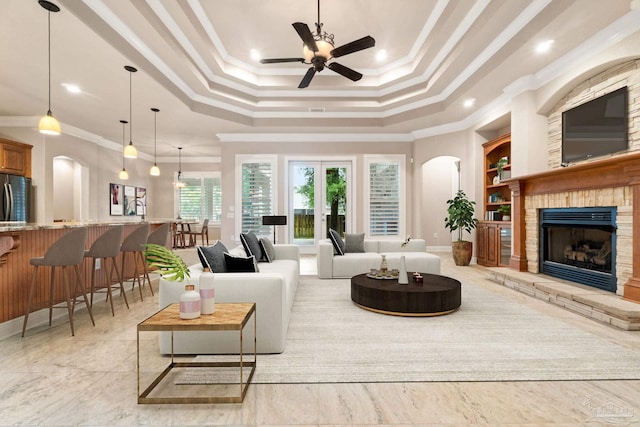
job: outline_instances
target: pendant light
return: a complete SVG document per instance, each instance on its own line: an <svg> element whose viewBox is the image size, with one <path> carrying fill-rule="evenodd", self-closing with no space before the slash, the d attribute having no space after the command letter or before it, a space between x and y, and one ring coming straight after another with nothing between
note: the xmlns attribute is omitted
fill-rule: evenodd
<svg viewBox="0 0 640 427"><path fill-rule="evenodd" d="M123 153L123 157L122 160L123 162L122 169L119 174L119 179L124 180L128 180L128 174L125 168L125 157ZM122 123L123 133L123 139L122 137L123 145L123 149L124 151L125 143L125 126L128 122L124 120L120 120L120 123Z"/></svg>
<svg viewBox="0 0 640 427"><path fill-rule="evenodd" d="M154 164L151 168L150 171L150 175L153 176L159 176L160 174L160 170L156 163L157 147L157 114L160 110L156 108L150 108L152 109L150 110L154 112Z"/></svg>
<svg viewBox="0 0 640 427"><path fill-rule="evenodd" d="M127 65L123 68L130 73L130 89L129 93L130 97L129 120L130 127L129 134L129 143L124 149L124 157L129 158L137 158L137 150L133 144L132 139L132 77L133 73L137 72L136 68Z"/></svg>
<svg viewBox="0 0 640 427"><path fill-rule="evenodd" d="M186 183L182 181L181 180L181 153L182 147L178 147L179 153L179 170L177 176L177 180L174 185L175 185L176 188L184 188L186 185Z"/></svg>
<svg viewBox="0 0 640 427"><path fill-rule="evenodd" d="M51 109L51 37L50 20L51 12L59 12L60 8L56 5L46 0L39 0L39 5L48 11L48 86L49 90L48 95L48 109L47 114L40 119L38 127L40 133L51 135L59 135L61 132L61 125L53 115Z"/></svg>

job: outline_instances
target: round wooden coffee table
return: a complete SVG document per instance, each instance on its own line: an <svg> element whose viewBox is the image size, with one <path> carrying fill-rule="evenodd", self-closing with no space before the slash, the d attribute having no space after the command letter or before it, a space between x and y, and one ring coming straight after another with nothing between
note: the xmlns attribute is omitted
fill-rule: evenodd
<svg viewBox="0 0 640 427"><path fill-rule="evenodd" d="M386 314L404 316L434 316L448 314L458 309L461 304L461 283L454 279L447 277L433 274L421 273L423 277L423 283L414 283L410 276L408 285L399 285L396 279L386 280L381 280L370 278L363 274L352 277L351 282L351 298L353 302L362 308L376 312Z"/></svg>

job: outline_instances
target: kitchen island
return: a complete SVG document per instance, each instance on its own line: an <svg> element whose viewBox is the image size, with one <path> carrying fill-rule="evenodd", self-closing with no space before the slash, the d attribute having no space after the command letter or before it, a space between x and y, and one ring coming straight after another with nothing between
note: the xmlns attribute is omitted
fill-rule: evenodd
<svg viewBox="0 0 640 427"><path fill-rule="evenodd" d="M43 224L12 222L0 222L0 335L6 335L15 329L14 325L10 326L4 323L24 316L26 308L33 269L29 262L32 257L42 257L50 246L70 229L80 227L88 227L87 249L104 232L110 227L116 225L124 225L124 238L143 222L88 221L86 222L58 222L50 224ZM84 287L88 293L90 289L91 262L85 262L82 269ZM106 276L101 268L96 275L96 288L103 288L106 283ZM48 293L43 291L37 293L34 303L39 307L46 304ZM44 290L48 281L48 269L42 269L38 279L43 284L39 289ZM65 301L61 287L55 286L61 291L54 294L54 302ZM172 220L149 220L152 229L161 224ZM133 270L133 264L128 261L127 273L131 274ZM62 279L62 275L58 273L56 280ZM122 259L118 257L119 267Z"/></svg>

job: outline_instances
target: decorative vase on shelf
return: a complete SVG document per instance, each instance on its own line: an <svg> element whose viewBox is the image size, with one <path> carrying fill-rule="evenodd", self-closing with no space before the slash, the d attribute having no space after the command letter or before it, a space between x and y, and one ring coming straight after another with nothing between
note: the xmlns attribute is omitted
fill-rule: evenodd
<svg viewBox="0 0 640 427"><path fill-rule="evenodd" d="M405 257L403 254L400 259L400 265L398 279L398 284L400 284L404 285L408 284L408 274L407 274Z"/></svg>
<svg viewBox="0 0 640 427"><path fill-rule="evenodd" d="M214 277L209 268L205 268L203 272L199 278L199 286L201 302L201 314L205 315L209 314L213 314L215 311L215 300Z"/></svg>
<svg viewBox="0 0 640 427"><path fill-rule="evenodd" d="M194 319L200 317L201 313L201 301L200 294L195 291L195 287L192 283L185 286L185 292L181 294L179 306L180 318L185 319Z"/></svg>
<svg viewBox="0 0 640 427"><path fill-rule="evenodd" d="M380 273L384 276L386 276L388 271L388 267L385 253L381 255L382 258L380 266Z"/></svg>

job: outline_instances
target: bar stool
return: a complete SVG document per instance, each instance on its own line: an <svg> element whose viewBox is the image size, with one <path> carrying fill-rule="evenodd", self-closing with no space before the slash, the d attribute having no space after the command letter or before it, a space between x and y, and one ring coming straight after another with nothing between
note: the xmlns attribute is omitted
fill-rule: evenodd
<svg viewBox="0 0 640 427"><path fill-rule="evenodd" d="M130 278L132 282L132 292L135 287L136 280L138 281L140 296L143 301L143 297L142 288L144 284L144 280L147 280L152 295L154 295L147 269L146 261L144 254L149 232L149 224L146 223L133 230L124 240L120 248L120 252L122 252L122 268L121 268L123 279L121 283L124 284L125 265L127 253L132 253L133 257L134 273L132 277ZM139 275L138 270L138 258L142 263L142 268L143 270ZM142 275L142 282L140 279L140 275Z"/></svg>
<svg viewBox="0 0 640 427"><path fill-rule="evenodd" d="M36 284L39 267L44 266L51 267L49 302L49 327L52 323L52 314L53 308L66 308L54 305L54 284L56 267L62 267L64 287L66 299L66 307L68 312L72 336L74 336L73 315L75 307L75 297L78 291L82 293L92 324L95 326L90 304L83 285L79 267L82 263L87 237L87 227L81 227L68 232L61 237L49 247L44 256L30 259L30 263L34 268L28 302L25 315L22 333L22 337L24 337L33 299L36 292ZM68 278L64 281L64 271L68 271L67 267L73 267L76 278L73 290L73 300Z"/></svg>
<svg viewBox="0 0 640 427"><path fill-rule="evenodd" d="M159 226L150 233L147 239L147 244L156 244L165 247L169 249L169 233L170 223L164 223Z"/></svg>
<svg viewBox="0 0 640 427"><path fill-rule="evenodd" d="M202 246L205 246L205 237L206 239L206 246L210 245L209 244L208 231L208 227L209 219L205 218L199 230L189 231L189 246L197 246L197 236L201 236Z"/></svg>
<svg viewBox="0 0 640 427"><path fill-rule="evenodd" d="M121 294L124 298L125 303L128 309L129 306L123 284L122 278L117 266L116 258L119 254L121 245L124 227L123 225L117 225L110 228L94 241L89 250L85 250L84 254L84 258L92 258L91 283L91 306L93 306L93 299L94 293L101 293L106 292L111 306L112 316L114 316L114 309L113 302L112 287L120 288ZM96 263L97 259L101 259L102 265L106 272L108 258L111 262L109 272L105 273L107 282L106 288L97 290L95 288ZM113 272L115 268L117 283L113 279Z"/></svg>

